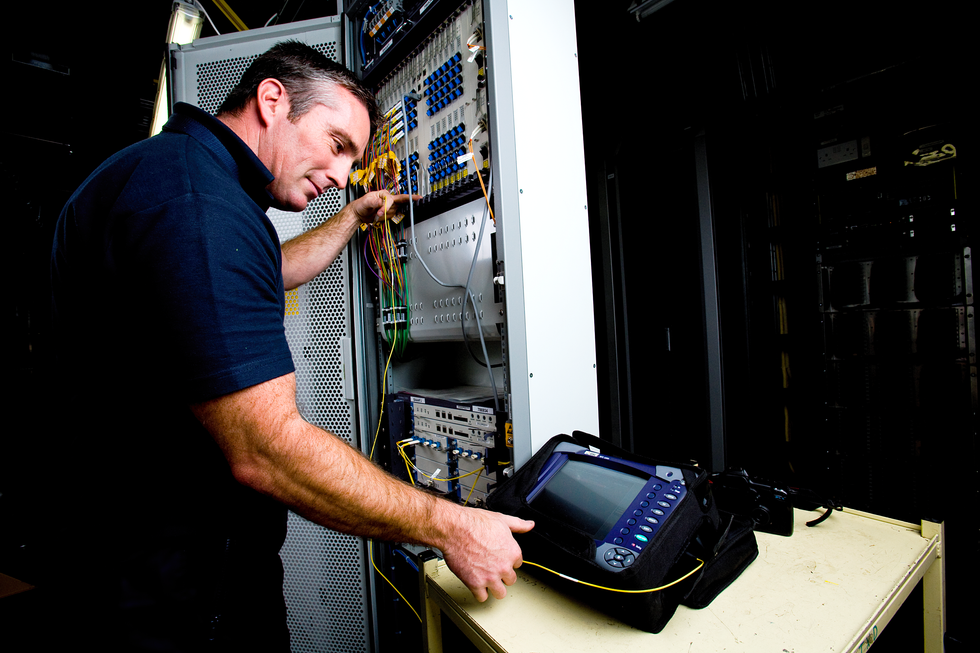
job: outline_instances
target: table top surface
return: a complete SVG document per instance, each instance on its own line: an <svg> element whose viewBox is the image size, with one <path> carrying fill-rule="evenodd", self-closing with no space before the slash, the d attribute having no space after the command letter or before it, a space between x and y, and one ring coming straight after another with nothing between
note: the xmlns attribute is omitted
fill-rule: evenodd
<svg viewBox="0 0 980 653"><path fill-rule="evenodd" d="M557 591L547 581L519 570L517 583L508 589L507 598L479 603L442 562L428 578L497 648L513 653L521 651L540 653L610 650L639 645L680 652L767 651L798 653L805 651L853 651L856 639L878 616L891 595L931 556L935 557L935 543L921 537L918 526L880 520L860 513L836 512L827 520L812 529L804 524L821 513L796 510L795 534L789 538L758 532L759 557L705 609L695 610L681 606L660 634L642 632Z"/></svg>

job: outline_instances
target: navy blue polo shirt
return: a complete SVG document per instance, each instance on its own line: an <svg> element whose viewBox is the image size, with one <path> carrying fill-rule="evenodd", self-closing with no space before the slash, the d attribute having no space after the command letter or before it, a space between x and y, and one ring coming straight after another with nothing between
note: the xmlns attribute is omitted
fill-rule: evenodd
<svg viewBox="0 0 980 653"><path fill-rule="evenodd" d="M51 474L75 500L61 518L74 536L70 550L93 562L97 577L104 577L96 610L131 647L142 641L164 650L193 650L202 640L256 643L265 634L275 641L285 629L278 551L285 536L286 508L235 481L219 448L189 410L189 404L222 396L294 371L283 328L284 296L280 243L265 211L271 202L266 187L273 177L242 140L218 120L190 105L179 105L163 133L117 153L94 172L71 197L58 220L52 254L53 314L60 359L61 434L56 441L60 461Z"/></svg>

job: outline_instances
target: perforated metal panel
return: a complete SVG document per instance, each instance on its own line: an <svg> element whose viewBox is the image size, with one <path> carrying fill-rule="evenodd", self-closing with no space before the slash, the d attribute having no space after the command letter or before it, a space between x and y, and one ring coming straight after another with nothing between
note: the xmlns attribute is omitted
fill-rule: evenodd
<svg viewBox="0 0 980 653"><path fill-rule="evenodd" d="M365 577L364 548L361 539L324 529L290 512L288 537L281 553L285 570L285 589L293 651L363 651L368 649L367 624L367 581ZM301 412L308 421L329 430L354 445L354 406L344 396L345 376L343 349L347 347L350 336L348 260L345 252L324 272L308 284L287 294L286 335L293 355L297 378L297 401ZM340 192L331 189L300 214L271 210L270 217L283 241L321 223L342 207Z"/></svg>
<svg viewBox="0 0 980 653"><path fill-rule="evenodd" d="M285 573L284 586L293 651L297 653L367 651L370 646L365 547L361 539L327 530L290 512L287 539L281 552ZM305 419L356 446L355 403L347 396L344 363L351 331L349 286L350 264L346 252L316 279L287 295L287 308L284 326L296 369L298 406ZM339 56L338 44L341 33L339 20L331 18L200 40L189 46L171 46L173 100L188 102L214 113L250 63L259 55L280 40L291 39L304 41L335 61ZM270 210L269 215L282 241L322 223L342 207L345 199L339 191L330 189L299 214Z"/></svg>

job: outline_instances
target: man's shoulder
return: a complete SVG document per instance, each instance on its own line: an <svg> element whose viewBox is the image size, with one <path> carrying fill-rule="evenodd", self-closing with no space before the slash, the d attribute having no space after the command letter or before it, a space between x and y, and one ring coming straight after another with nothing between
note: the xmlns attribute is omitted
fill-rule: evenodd
<svg viewBox="0 0 980 653"><path fill-rule="evenodd" d="M178 197L196 194L213 194L228 197L238 185L236 180L214 155L205 147L185 134L167 133L158 135L131 145L118 152L100 165L78 189L72 201L85 201L86 194L91 201L97 198L102 201L113 198L114 204L134 202L145 205L161 203Z"/></svg>

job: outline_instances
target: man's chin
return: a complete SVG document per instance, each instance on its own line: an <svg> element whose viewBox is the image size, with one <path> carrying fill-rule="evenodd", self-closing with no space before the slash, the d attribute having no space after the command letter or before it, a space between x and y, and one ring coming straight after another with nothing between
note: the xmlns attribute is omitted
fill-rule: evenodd
<svg viewBox="0 0 980 653"><path fill-rule="evenodd" d="M282 211L291 212L300 212L306 209L310 200L306 198L299 201L280 202L274 199L271 203L271 207L275 208Z"/></svg>

